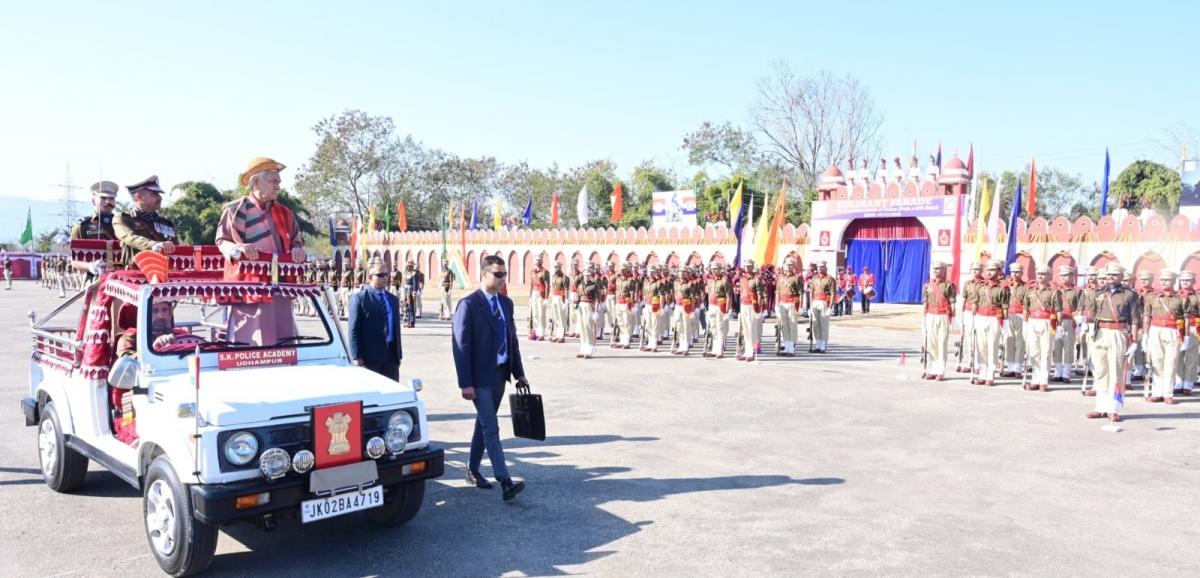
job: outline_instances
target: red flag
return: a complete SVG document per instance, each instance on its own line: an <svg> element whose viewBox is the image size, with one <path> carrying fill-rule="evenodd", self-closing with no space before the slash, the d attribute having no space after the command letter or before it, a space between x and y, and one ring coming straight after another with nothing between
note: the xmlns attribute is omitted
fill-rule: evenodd
<svg viewBox="0 0 1200 578"><path fill-rule="evenodd" d="M359 216L355 216L353 219L353 224L350 236L350 244L351 248L350 259L350 266L352 270L355 265L355 259L358 252L358 235L361 221Z"/></svg>
<svg viewBox="0 0 1200 578"><path fill-rule="evenodd" d="M551 227L557 227L559 222L559 191L555 190L553 194L551 212Z"/></svg>
<svg viewBox="0 0 1200 578"><path fill-rule="evenodd" d="M967 165L968 177L969 179L973 178L974 172L973 142L971 143L968 156Z"/></svg>
<svg viewBox="0 0 1200 578"><path fill-rule="evenodd" d="M1027 219L1031 220L1035 217L1036 203L1037 172L1036 167L1036 160L1031 157L1031 165L1030 178L1028 188Z"/></svg>
<svg viewBox="0 0 1200 578"><path fill-rule="evenodd" d="M610 223L617 223L622 219L623 209L623 193L621 183L617 183L610 195L610 202L612 209L610 220Z"/></svg>
<svg viewBox="0 0 1200 578"><path fill-rule="evenodd" d="M952 257L951 274L948 281L957 287L959 282L959 277L961 257L962 239L961 223L962 221L962 210L966 195L955 195L956 204L952 238Z"/></svg>
<svg viewBox="0 0 1200 578"><path fill-rule="evenodd" d="M404 201L400 200L397 205L398 225L399 231L406 232L408 227L406 215L406 209Z"/></svg>

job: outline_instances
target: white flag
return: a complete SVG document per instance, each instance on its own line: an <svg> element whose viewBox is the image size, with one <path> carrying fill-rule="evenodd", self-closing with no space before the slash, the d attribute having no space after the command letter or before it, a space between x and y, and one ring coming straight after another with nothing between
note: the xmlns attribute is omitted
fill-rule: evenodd
<svg viewBox="0 0 1200 578"><path fill-rule="evenodd" d="M576 210L580 228L586 228L589 219L588 208L588 195L586 185L581 190L578 197Z"/></svg>

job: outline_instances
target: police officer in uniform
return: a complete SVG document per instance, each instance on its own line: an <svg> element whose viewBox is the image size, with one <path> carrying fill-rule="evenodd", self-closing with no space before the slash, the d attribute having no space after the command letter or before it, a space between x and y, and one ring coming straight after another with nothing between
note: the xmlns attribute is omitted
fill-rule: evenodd
<svg viewBox="0 0 1200 578"><path fill-rule="evenodd" d="M173 224L170 220L158 213L161 206L163 193L156 175L126 187L133 199L134 207L127 212L119 213L114 217L113 224L114 233L123 246L122 255L122 263L133 263L133 256L140 251L151 250L168 255L172 254L178 241Z"/></svg>
<svg viewBox="0 0 1200 578"><path fill-rule="evenodd" d="M1025 343L1025 350L1031 366L1031 378L1025 388L1026 390L1047 392L1052 352L1053 335L1059 326L1060 299L1058 290L1050 283L1050 270L1048 266L1041 265L1036 268L1036 285L1025 290L1022 304L1023 314L1023 339Z"/></svg>
<svg viewBox="0 0 1200 578"><path fill-rule="evenodd" d="M441 263L441 276L439 280L439 284L441 288L439 311L439 320L450 320L453 310L451 306L452 288L457 279L455 273L449 269L447 261L443 260Z"/></svg>
<svg viewBox="0 0 1200 578"><path fill-rule="evenodd" d="M782 349L782 356L794 356L797 337L796 301L802 298L801 294L803 282L795 269L794 260L789 259L784 263L783 272L776 280L775 288L777 325L780 329L780 344L776 345Z"/></svg>
<svg viewBox="0 0 1200 578"><path fill-rule="evenodd" d="M1195 290L1196 275L1191 271L1184 270L1179 276L1179 296L1184 301L1185 327L1185 335L1181 345L1180 358L1177 368L1177 386L1175 394L1183 397L1191 396L1200 364L1200 316L1200 297Z"/></svg>
<svg viewBox="0 0 1200 578"><path fill-rule="evenodd" d="M6 250L4 251L2 259L2 265L4 277L6 285L6 290L12 290L12 275L13 267L12 262Z"/></svg>
<svg viewBox="0 0 1200 578"><path fill-rule="evenodd" d="M1097 292L1089 311L1090 324L1088 330L1092 334L1091 356L1095 381L1096 399L1094 409L1086 415L1090 420L1107 417L1112 421L1120 421L1119 413L1123 405L1123 398L1115 395L1117 389L1125 384L1126 368L1139 337L1140 324L1135 322L1137 310L1137 295L1122 284L1124 270L1118 263L1110 262L1105 268L1108 284Z"/></svg>
<svg viewBox="0 0 1200 578"><path fill-rule="evenodd" d="M809 282L809 286L811 294L810 323L815 343L815 352L825 354L829 337L829 319L830 307L837 292L837 282L828 274L826 261L821 261L818 265L816 273Z"/></svg>
<svg viewBox="0 0 1200 578"><path fill-rule="evenodd" d="M761 337L762 320L761 316L766 299L765 290L757 271L753 260L747 260L745 270L738 280L738 292L740 296L740 306L738 315L743 344L743 349L737 353L737 360L742 361L755 361L757 350Z"/></svg>
<svg viewBox="0 0 1200 578"><path fill-rule="evenodd" d="M1010 267L1010 276L1008 280L1009 297L1006 321L1004 329L1005 339L1004 352L1006 364L1005 370L1001 372L1001 377L1020 377L1024 371L1026 359L1025 354L1025 344L1023 328L1023 306L1025 295L1028 287L1024 278L1022 265L1018 263L1012 263Z"/></svg>
<svg viewBox="0 0 1200 578"><path fill-rule="evenodd" d="M532 329L531 340L544 340L547 334L546 328L547 316L546 306L549 295L550 275L548 270L543 265L543 257L539 254L536 258L530 281L530 294L529 301L530 317L532 321Z"/></svg>
<svg viewBox="0 0 1200 578"><path fill-rule="evenodd" d="M596 263L589 263L586 277L580 277L579 293L580 301L578 309L581 348L576 358L591 359L595 349L596 338L595 321L597 317L595 307L601 302L605 280L600 276Z"/></svg>
<svg viewBox="0 0 1200 578"><path fill-rule="evenodd" d="M1099 282L1099 270L1093 266L1089 266L1085 271L1085 282L1080 294L1079 313L1079 323L1076 331L1079 348L1079 354L1080 364L1079 373L1085 377L1092 372L1089 350L1091 346L1091 338L1092 332L1085 330L1094 320L1089 317L1092 303L1101 288ZM1088 383L1081 393L1086 396L1095 396L1095 391L1092 383Z"/></svg>
<svg viewBox="0 0 1200 578"><path fill-rule="evenodd" d="M943 381L949 356L949 338L957 294L956 285L946 279L946 264L935 260L931 266L931 278L923 288L922 302L924 306L924 331L926 342L927 363L922 379Z"/></svg>
<svg viewBox="0 0 1200 578"><path fill-rule="evenodd" d="M975 357L976 341L974 337L974 296L978 285L982 280L982 265L976 261L970 264L971 278L964 283L960 294L963 302L961 316L962 343L961 348L962 355L957 369L958 373L970 373L970 364ZM967 366L961 364L962 359L967 360Z"/></svg>
<svg viewBox="0 0 1200 578"><path fill-rule="evenodd" d="M1157 403L1164 402L1169 405L1176 404L1173 385L1182 342L1186 334L1186 321L1184 301L1174 289L1177 273L1163 268L1159 273L1160 288L1146 296L1146 300L1143 305L1143 341L1151 371L1151 391L1149 397L1150 402Z"/></svg>
<svg viewBox="0 0 1200 578"><path fill-rule="evenodd" d="M569 315L567 301L570 290L570 279L562 270L562 265L556 261L553 266L553 273L550 280L549 314L553 321L553 327L550 338L550 342L564 343L569 322Z"/></svg>
<svg viewBox="0 0 1200 578"><path fill-rule="evenodd" d="M711 274L706 284L705 291L707 295L707 326L712 337L712 345L710 350L704 352L705 356L723 358L724 345L728 331L728 322L732 305L732 286L720 263L714 261L710 266Z"/></svg>
<svg viewBox="0 0 1200 578"><path fill-rule="evenodd" d="M113 226L113 212L115 205L115 201L119 188L117 184L109 181L100 181L91 186L91 199L95 213L79 220L72 228L70 232L70 240L95 240L116 241L116 235ZM108 263L103 259L98 259L92 262L72 262L73 269L87 274L87 282L101 274L107 267Z"/></svg>
<svg viewBox="0 0 1200 578"><path fill-rule="evenodd" d="M976 373L972 380L972 384L990 386L994 385L995 374L999 368L999 349L1003 323L1009 300L1009 287L1000 280L1002 266L1000 262L993 260L986 265L984 279L976 285L976 291L974 295L974 308L975 316L973 324L975 332L976 348Z"/></svg>
<svg viewBox="0 0 1200 578"><path fill-rule="evenodd" d="M1082 324L1082 289L1077 286L1074 268L1068 265L1058 267L1060 281L1057 286L1060 300L1060 310L1058 326L1052 347L1052 359L1053 373L1049 381L1063 383L1070 383L1072 370L1075 362L1075 347L1078 331Z"/></svg>
<svg viewBox="0 0 1200 578"><path fill-rule="evenodd" d="M1153 273L1147 270L1138 273L1134 291L1138 298L1136 309L1137 313L1135 320L1140 324L1146 302L1154 293L1153 282ZM1133 357L1133 362L1131 366L1131 381L1145 381L1145 369L1147 364L1145 344L1140 344Z"/></svg>

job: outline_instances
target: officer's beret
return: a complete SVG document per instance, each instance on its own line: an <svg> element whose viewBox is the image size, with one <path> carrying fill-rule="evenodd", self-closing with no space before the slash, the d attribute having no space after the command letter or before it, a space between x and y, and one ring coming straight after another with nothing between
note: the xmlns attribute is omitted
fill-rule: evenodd
<svg viewBox="0 0 1200 578"><path fill-rule="evenodd" d="M126 186L131 196L142 191L155 192L160 194L164 192L160 187L157 175L153 175L139 182Z"/></svg>
<svg viewBox="0 0 1200 578"><path fill-rule="evenodd" d="M109 181L100 181L91 185L90 189L93 194L103 197L115 198L120 187L116 183Z"/></svg>
<svg viewBox="0 0 1200 578"><path fill-rule="evenodd" d="M240 177L240 184L246 187L249 183L249 179L256 174L269 170L282 171L286 166L272 159L265 157L257 157L250 162L246 171Z"/></svg>

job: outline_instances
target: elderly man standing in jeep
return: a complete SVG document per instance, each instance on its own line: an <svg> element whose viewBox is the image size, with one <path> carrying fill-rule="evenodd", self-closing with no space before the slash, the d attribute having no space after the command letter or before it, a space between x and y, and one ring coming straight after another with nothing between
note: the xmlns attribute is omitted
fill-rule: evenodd
<svg viewBox="0 0 1200 578"><path fill-rule="evenodd" d="M306 254L298 224L291 211L277 200L280 189L280 172L285 166L270 158L259 157L252 160L240 179L241 184L249 189L245 197L225 204L216 235L216 243L226 259L225 279L230 280L267 281L269 276L241 272L238 261L270 260L272 255L288 255L295 264L305 262ZM278 344L280 340L296 336L297 332L289 299L277 298L272 302L235 305L230 312L229 328L230 340L268 346Z"/></svg>

